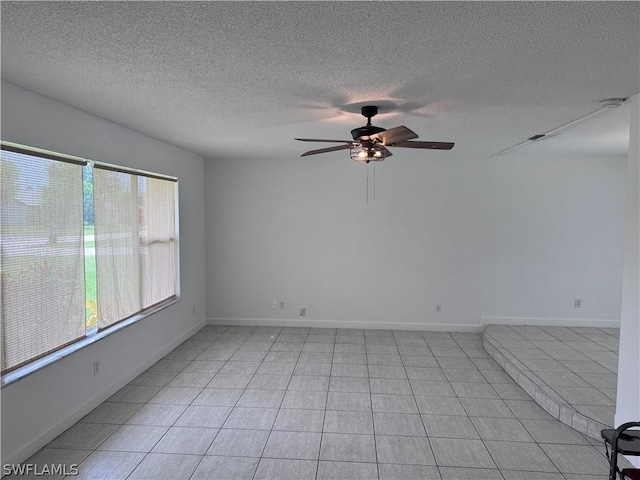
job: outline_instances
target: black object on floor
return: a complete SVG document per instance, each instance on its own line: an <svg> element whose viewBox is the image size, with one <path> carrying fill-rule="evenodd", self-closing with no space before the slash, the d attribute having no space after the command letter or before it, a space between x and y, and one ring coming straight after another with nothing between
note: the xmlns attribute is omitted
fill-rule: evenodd
<svg viewBox="0 0 640 480"><path fill-rule="evenodd" d="M605 429L601 431L601 435L605 442L606 453L609 460L610 466L609 480L616 480L619 473L621 479L628 479L633 480L640 479L640 469L629 469L619 470L617 464L618 454L634 456L640 456L640 430L632 430L633 428L640 427L640 422L629 422L620 426L616 429ZM611 451L608 450L611 445Z"/></svg>

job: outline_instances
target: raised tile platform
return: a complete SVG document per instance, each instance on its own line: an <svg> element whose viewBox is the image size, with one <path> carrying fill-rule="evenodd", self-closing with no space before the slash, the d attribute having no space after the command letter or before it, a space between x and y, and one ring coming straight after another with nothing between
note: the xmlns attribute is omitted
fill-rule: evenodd
<svg viewBox="0 0 640 480"><path fill-rule="evenodd" d="M557 419L589 437L600 440L600 430L614 425L619 339L619 328L487 325L483 335L483 346L489 355L545 410Z"/></svg>

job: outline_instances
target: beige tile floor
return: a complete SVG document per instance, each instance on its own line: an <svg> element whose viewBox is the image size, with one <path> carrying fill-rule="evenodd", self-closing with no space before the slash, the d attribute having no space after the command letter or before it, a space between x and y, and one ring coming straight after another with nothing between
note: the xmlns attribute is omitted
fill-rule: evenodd
<svg viewBox="0 0 640 480"><path fill-rule="evenodd" d="M484 333L484 346L488 353L546 410L559 419L593 438L599 438L600 429L611 427L614 423L618 359L619 329L613 328L488 325Z"/></svg>
<svg viewBox="0 0 640 480"><path fill-rule="evenodd" d="M382 479L474 479L591 480L607 478L607 465L603 446L552 418L519 387L484 350L480 333L415 332L372 330L207 326L165 357L28 460L40 464L77 463L80 479Z"/></svg>

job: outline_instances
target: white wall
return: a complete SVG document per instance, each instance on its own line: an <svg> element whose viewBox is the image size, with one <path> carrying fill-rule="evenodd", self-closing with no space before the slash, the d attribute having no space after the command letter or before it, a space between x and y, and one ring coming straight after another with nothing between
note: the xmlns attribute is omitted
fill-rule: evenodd
<svg viewBox="0 0 640 480"><path fill-rule="evenodd" d="M205 269L203 160L197 156L8 83L2 81L2 139L9 141L106 162L177 176L179 180L181 267L181 301L2 389L2 463L21 461L70 426L183 339L202 327L205 317ZM100 374L93 376L93 360L100 360ZM192 314L193 305L197 313Z"/></svg>
<svg viewBox="0 0 640 480"><path fill-rule="evenodd" d="M459 158L452 152L395 151L394 156L376 167L376 200L366 204L366 166L350 161L347 155L253 161L206 159L207 314L210 323L252 323L286 319L291 324L386 328L479 328L481 317L518 318L531 322L553 319L619 321L622 274L622 228L626 157L561 158L514 156L495 158ZM285 300L285 310L271 309L272 300ZM299 318L300 307L309 308L306 319ZM583 299L583 309L574 308L574 299ZM435 313L435 304L442 304L442 313Z"/></svg>
<svg viewBox="0 0 640 480"><path fill-rule="evenodd" d="M616 426L626 422L640 420L640 264L640 101L640 95L636 95L632 100L630 131L629 170L626 201L624 247L624 275L622 297L621 333L619 365L618 369L617 404L615 422ZM639 468L640 458L630 458Z"/></svg>

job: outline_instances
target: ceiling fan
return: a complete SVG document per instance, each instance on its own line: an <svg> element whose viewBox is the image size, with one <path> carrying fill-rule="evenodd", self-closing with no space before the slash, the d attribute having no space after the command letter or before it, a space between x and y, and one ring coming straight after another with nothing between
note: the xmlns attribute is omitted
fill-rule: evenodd
<svg viewBox="0 0 640 480"><path fill-rule="evenodd" d="M436 142L410 141L419 137L413 131L404 126L400 126L389 129L378 127L371 124L371 118L378 113L378 106L368 105L361 108L361 113L367 120L367 125L351 130L352 140L339 140L296 138L295 140L310 142L320 142L341 143L342 145L307 151L300 156L306 156L335 151L350 149L351 159L360 162L380 162L393 154L385 147L394 147L424 149L449 150L453 148L454 143L448 142Z"/></svg>

